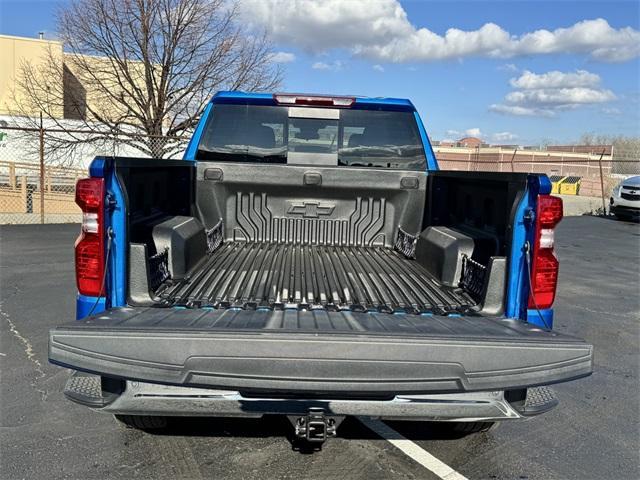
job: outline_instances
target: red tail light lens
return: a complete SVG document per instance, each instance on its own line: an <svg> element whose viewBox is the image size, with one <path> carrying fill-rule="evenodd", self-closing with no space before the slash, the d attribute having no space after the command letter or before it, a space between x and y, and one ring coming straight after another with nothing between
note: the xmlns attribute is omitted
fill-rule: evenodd
<svg viewBox="0 0 640 480"><path fill-rule="evenodd" d="M561 198L549 195L538 195L537 220L538 225L542 228L552 229L563 219L563 203Z"/></svg>
<svg viewBox="0 0 640 480"><path fill-rule="evenodd" d="M534 258L534 265L532 273L532 280L535 305L532 298L529 302L529 307L534 309L537 304L538 308L543 309L551 307L555 298L559 268L559 263L551 249L539 249Z"/></svg>
<svg viewBox="0 0 640 480"><path fill-rule="evenodd" d="M103 205L104 187L104 181L100 178L79 179L76 185L76 193L75 200L78 205L84 212L95 211Z"/></svg>
<svg viewBox="0 0 640 480"><path fill-rule="evenodd" d="M559 269L559 263L554 254L554 229L563 217L563 204L561 198L548 195L539 195L538 200L532 262L531 283L533 295L529 299L529 308L536 308L543 309L551 307L555 298Z"/></svg>
<svg viewBox="0 0 640 480"><path fill-rule="evenodd" d="M104 180L100 178L79 179L76 186L76 202L83 212L83 221L80 235L76 241L75 246L76 278L78 290L82 295L97 296L101 293L105 262L103 217L104 209Z"/></svg>

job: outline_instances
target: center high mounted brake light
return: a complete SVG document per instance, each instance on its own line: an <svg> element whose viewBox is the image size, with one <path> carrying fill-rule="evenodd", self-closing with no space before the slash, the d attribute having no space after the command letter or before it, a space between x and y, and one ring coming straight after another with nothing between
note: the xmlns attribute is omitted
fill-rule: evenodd
<svg viewBox="0 0 640 480"><path fill-rule="evenodd" d="M330 96L309 95L299 94L274 94L274 99L278 105L302 105L328 107L351 107L355 102L355 97L335 96Z"/></svg>

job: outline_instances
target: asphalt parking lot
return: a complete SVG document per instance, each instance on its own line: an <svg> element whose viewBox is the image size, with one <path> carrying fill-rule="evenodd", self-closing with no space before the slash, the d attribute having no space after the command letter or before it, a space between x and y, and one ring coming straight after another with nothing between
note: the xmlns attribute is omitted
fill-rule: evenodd
<svg viewBox="0 0 640 480"><path fill-rule="evenodd" d="M306 454L295 451L287 437L289 426L285 418L271 417L258 420L189 419L157 435L122 428L113 418L66 401L61 393L68 372L47 363L47 332L50 327L74 319L73 243L78 231L77 225L0 226L0 301L1 429L0 476L5 479L32 478L437 478L416 462L352 418L339 429L339 437L328 442L320 452ZM555 388L561 403L554 411L530 421L507 423L490 432L463 438L446 437L428 424L391 422L390 426L467 478L512 478L639 479L640 389L638 378L640 359L640 228L638 224L591 217L571 217L562 221L557 234L557 250L562 266L556 309L556 330L582 337L595 345L595 372L591 377Z"/></svg>

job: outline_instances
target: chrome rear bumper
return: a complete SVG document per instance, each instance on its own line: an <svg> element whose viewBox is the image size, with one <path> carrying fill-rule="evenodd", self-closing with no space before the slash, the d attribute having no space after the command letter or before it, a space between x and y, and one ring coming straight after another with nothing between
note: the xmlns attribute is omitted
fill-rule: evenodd
<svg viewBox="0 0 640 480"><path fill-rule="evenodd" d="M235 391L171 386L131 381L127 381L124 391L110 399L106 405L98 407L96 402L83 401L82 397L73 394L72 375L64 393L72 400L103 412L128 415L191 416L230 417L249 417L258 418L266 414L299 415L305 414L312 408L320 408L328 415L343 416L347 415L372 417L386 419L436 421L494 421L527 417L506 400L503 391L460 393L452 394L400 395L391 400L343 399L310 399L248 398ZM87 381L98 381L94 391L99 391L100 377L81 377L86 387Z"/></svg>

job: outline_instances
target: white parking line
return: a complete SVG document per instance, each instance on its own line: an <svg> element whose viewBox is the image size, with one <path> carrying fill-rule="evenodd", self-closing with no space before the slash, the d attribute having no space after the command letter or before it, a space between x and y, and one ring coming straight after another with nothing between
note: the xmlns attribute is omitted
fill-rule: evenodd
<svg viewBox="0 0 640 480"><path fill-rule="evenodd" d="M359 421L381 437L389 442L415 461L423 466L442 479L449 480L468 480L464 476L429 453L412 441L408 439L381 421L372 419L367 417L358 417Z"/></svg>

